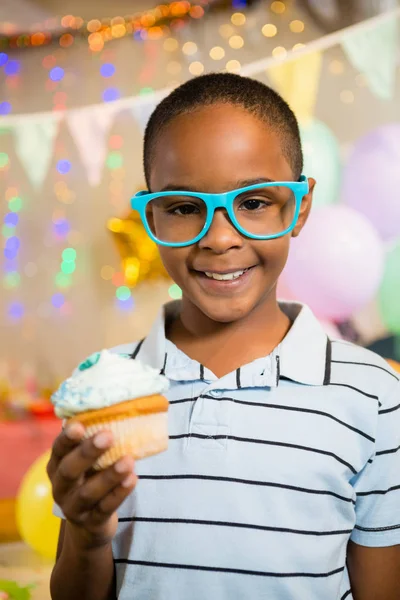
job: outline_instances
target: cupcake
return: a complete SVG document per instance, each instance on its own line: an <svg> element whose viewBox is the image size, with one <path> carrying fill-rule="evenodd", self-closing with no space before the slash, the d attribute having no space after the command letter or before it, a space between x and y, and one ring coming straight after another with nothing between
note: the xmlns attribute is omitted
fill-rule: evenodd
<svg viewBox="0 0 400 600"><path fill-rule="evenodd" d="M71 377L64 381L52 397L56 415L64 421L64 426L79 421L85 428L85 437L88 438L105 429L112 432L114 439L114 445L102 454L95 464L95 469L102 469L111 465L124 455L132 455L136 460L167 450L168 440L167 415L169 401L162 395L169 387L168 380L156 370L125 354L117 354L104 350L92 355L81 364Z"/></svg>

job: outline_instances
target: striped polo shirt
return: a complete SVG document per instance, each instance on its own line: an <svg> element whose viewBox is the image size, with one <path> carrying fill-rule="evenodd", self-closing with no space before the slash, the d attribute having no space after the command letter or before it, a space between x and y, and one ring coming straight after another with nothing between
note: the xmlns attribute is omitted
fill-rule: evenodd
<svg viewBox="0 0 400 600"><path fill-rule="evenodd" d="M219 379L209 369L188 357L165 337L165 321L180 309L177 301L164 307L147 337L141 342L115 347L114 352L126 352L163 372L169 378L169 449L164 453L137 462L138 486L120 507L118 531L113 543L119 600L226 600L250 598L254 600L342 600L352 598L346 563L346 549L349 539L361 545L374 547L400 544L400 379L380 356L346 342L329 339L308 307L284 302L280 306L294 323L284 340L270 355L258 359Z"/></svg>

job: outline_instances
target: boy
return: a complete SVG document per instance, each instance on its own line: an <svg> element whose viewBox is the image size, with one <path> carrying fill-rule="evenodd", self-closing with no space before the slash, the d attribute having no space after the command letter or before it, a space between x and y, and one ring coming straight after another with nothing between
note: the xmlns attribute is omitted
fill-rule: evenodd
<svg viewBox="0 0 400 600"><path fill-rule="evenodd" d="M227 73L199 77L178 88L155 109L145 133L144 166L149 191L134 198L150 235L157 240L165 267L183 292L182 302L167 304L145 341L116 348L162 371L171 380L169 420L170 438L169 451L135 464L127 456L109 469L93 475L91 465L112 440L104 433L82 442L83 429L75 425L56 439L48 469L56 501L65 515L51 586L53 599L119 600L250 599L305 600L394 600L400 597L400 384L397 376L380 357L347 343L329 340L308 307L276 302L276 284L286 262L291 237L300 234L310 210L315 180L301 178L302 154L297 122L290 108L275 92L259 82Z"/></svg>

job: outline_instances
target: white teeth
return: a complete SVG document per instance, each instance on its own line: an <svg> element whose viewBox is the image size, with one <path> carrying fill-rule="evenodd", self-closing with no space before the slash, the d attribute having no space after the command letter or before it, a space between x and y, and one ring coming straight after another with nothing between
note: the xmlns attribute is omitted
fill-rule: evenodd
<svg viewBox="0 0 400 600"><path fill-rule="evenodd" d="M232 280L237 278L241 276L247 269L243 269L245 270L237 271L232 273L222 274L217 273L205 272L205 275L210 278L218 280Z"/></svg>

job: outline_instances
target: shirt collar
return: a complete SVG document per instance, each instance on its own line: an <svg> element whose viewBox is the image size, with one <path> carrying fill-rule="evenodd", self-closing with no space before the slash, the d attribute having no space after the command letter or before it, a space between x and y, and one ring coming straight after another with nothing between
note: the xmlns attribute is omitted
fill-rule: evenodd
<svg viewBox="0 0 400 600"><path fill-rule="evenodd" d="M308 306L297 303L280 302L281 308L294 323L285 338L269 356L259 358L251 364L251 374L247 368L240 369L240 373L235 375L236 379L241 382L241 387L277 387L280 378L289 379L303 384L319 386L329 384L330 368L330 341L323 328ZM147 364L159 370L172 380L199 380L212 381L216 379L210 371L186 355L165 337L165 322L178 314L180 309L180 301L172 301L162 307L148 335L144 340L139 353L138 358Z"/></svg>
<svg viewBox="0 0 400 600"><path fill-rule="evenodd" d="M331 347L331 343L321 324L312 312L308 306L297 303L282 302L280 305L282 309L293 322L292 327L278 348L280 377L289 379L303 384L319 386L328 384L330 379Z"/></svg>

